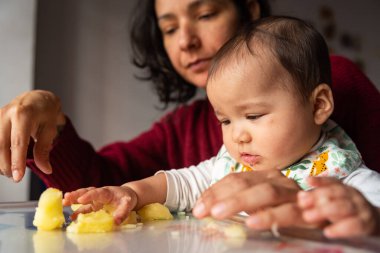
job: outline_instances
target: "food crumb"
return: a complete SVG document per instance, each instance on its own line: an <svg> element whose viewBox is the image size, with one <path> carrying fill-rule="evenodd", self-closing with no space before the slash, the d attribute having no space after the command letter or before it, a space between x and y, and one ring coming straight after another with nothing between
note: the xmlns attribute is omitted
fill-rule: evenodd
<svg viewBox="0 0 380 253"><path fill-rule="evenodd" d="M126 224L121 227L124 229L133 229L137 227L137 224Z"/></svg>
<svg viewBox="0 0 380 253"><path fill-rule="evenodd" d="M246 238L246 232L242 226L240 225L233 224L224 228L224 235L228 238Z"/></svg>

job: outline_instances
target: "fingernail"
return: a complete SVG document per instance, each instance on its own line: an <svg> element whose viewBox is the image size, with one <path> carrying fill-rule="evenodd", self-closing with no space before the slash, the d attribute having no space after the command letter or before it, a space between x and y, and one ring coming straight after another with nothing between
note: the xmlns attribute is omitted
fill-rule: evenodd
<svg viewBox="0 0 380 253"><path fill-rule="evenodd" d="M193 210L193 214L196 216L201 216L205 211L205 205L201 202L199 203L195 206Z"/></svg>
<svg viewBox="0 0 380 253"><path fill-rule="evenodd" d="M211 209L211 212L212 216L217 217L219 217L223 215L225 211L226 207L225 204L221 203L222 204L218 204Z"/></svg>
<svg viewBox="0 0 380 253"><path fill-rule="evenodd" d="M12 172L12 176L14 181L17 182L21 180L21 173L17 170L13 170Z"/></svg>

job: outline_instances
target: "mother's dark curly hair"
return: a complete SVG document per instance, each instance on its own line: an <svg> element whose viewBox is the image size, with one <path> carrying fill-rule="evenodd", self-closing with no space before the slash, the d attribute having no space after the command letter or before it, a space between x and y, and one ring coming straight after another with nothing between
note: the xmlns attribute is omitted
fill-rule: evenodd
<svg viewBox="0 0 380 253"><path fill-rule="evenodd" d="M133 64L139 68L146 70L146 75L139 79L152 81L156 92L159 96L159 100L163 103L165 109L170 102L180 103L186 102L195 95L197 87L183 79L174 69L164 48L161 32L158 25L155 12L155 2L152 0L140 0L133 13L130 34L133 57ZM251 15L249 12L248 4L250 0L233 0L239 13L242 25L251 20ZM258 0L261 10L261 17L269 16L270 12L270 8L267 0Z"/></svg>

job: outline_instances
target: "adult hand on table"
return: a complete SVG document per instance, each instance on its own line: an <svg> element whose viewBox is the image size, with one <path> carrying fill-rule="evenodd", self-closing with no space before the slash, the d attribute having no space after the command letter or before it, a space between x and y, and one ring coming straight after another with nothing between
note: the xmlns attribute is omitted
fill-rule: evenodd
<svg viewBox="0 0 380 253"><path fill-rule="evenodd" d="M280 227L292 226L305 224L300 213L300 209L296 206L297 193L301 190L294 180L289 179L283 175L280 171L274 170L268 170L266 171L260 171L237 173L231 173L205 191L197 202L193 210L193 215L198 218L202 218L208 216L218 219L223 219L228 218L242 211L244 211L251 215L246 219L246 225L251 228L261 230L270 229L273 224L277 224Z"/></svg>
<svg viewBox="0 0 380 253"><path fill-rule="evenodd" d="M49 154L52 143L57 134L57 126L65 124L65 118L61 110L61 106L59 98L49 91L34 90L22 94L0 109L0 173L8 177L12 177L15 182L21 181L25 173L27 152L31 136L35 142L33 153L36 164L43 172L48 174L52 172L52 168L49 161Z"/></svg>

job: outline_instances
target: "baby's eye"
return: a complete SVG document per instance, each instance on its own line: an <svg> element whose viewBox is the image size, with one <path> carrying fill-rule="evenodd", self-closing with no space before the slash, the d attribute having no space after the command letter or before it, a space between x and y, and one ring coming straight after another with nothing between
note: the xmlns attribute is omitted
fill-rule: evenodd
<svg viewBox="0 0 380 253"><path fill-rule="evenodd" d="M230 120L219 120L219 123L222 125L226 125L230 124Z"/></svg>
<svg viewBox="0 0 380 253"><path fill-rule="evenodd" d="M255 120L261 117L263 115L248 115L245 117L249 120Z"/></svg>

